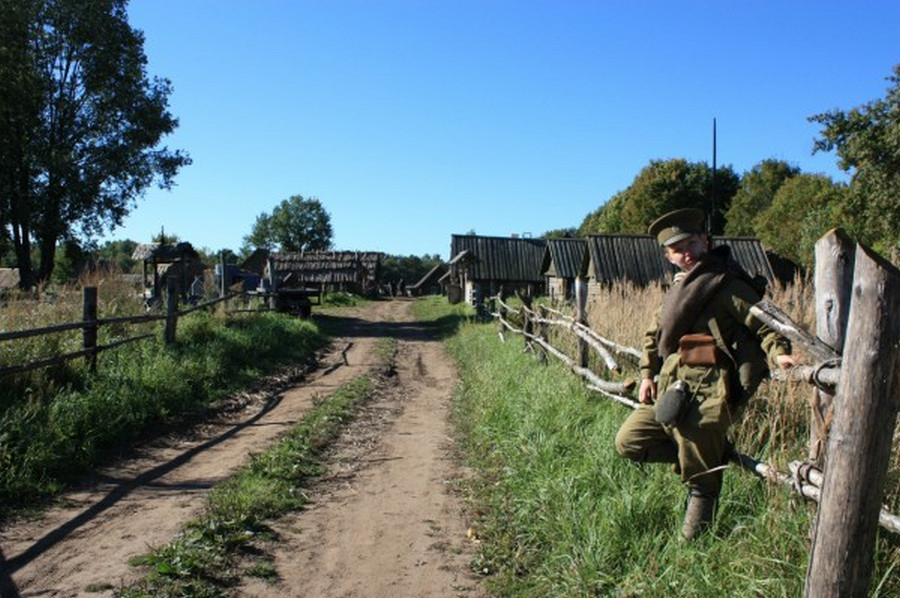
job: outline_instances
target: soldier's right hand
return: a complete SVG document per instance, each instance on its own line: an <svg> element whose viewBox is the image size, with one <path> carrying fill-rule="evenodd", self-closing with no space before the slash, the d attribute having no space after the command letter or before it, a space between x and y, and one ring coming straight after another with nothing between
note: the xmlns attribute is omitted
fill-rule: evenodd
<svg viewBox="0 0 900 598"><path fill-rule="evenodd" d="M657 390L656 383L651 379L642 379L639 391L639 401L643 404L651 404L655 401L657 394Z"/></svg>

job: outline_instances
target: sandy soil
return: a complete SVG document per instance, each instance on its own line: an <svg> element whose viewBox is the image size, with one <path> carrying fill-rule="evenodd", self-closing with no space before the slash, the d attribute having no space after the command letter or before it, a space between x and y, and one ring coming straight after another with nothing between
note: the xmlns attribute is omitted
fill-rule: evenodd
<svg viewBox="0 0 900 598"><path fill-rule="evenodd" d="M135 456L102 471L38 519L8 524L0 533L0 593L3 598L31 596L103 598L140 577L128 560L168 541L204 507L206 494L214 485L296 423L317 396L325 396L378 363L373 353L380 338L391 335L399 341L396 373L332 449L330 472L307 491L312 503L303 510L272 524L280 539L265 549L275 562L279 578L275 583L247 577L234 596L393 597L483 597L478 578L467 568L475 550L466 535L467 525L456 488L464 473L455 460L447 417L457 372L439 344L412 322L408 300L375 302L342 315L342 334L312 372L306 367L266 381L234 402L239 406L183 433L162 439L138 450Z"/></svg>

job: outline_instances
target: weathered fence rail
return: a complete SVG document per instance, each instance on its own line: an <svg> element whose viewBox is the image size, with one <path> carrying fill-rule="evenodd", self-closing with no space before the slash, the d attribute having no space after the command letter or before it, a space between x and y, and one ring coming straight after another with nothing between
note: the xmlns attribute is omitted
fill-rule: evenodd
<svg viewBox="0 0 900 598"><path fill-rule="evenodd" d="M871 577L876 531L879 527L900 535L900 518L884 509L881 504L900 403L900 295L900 270L863 246L850 247L845 233L834 229L817 242L816 296L818 336L807 332L773 304L764 300L752 308L753 315L801 347L812 363L773 373L773 378L799 380L813 385L816 396L810 414L812 421L808 461L790 463L791 473L784 473L749 456L737 453L732 461L759 476L787 486L818 504L804 597L866 597ZM520 334L563 362L588 382L588 387L634 409L638 403L629 397L634 382L616 383L604 379L549 343L545 334L532 332L536 323L541 331L549 325L567 329L596 351L609 370L617 373L619 366L607 349L634 357L640 352L601 337L575 318L541 306L539 313L526 306L516 309L502 302L496 314L504 328ZM511 325L506 316L520 313L526 322L521 328Z"/></svg>
<svg viewBox="0 0 900 598"><path fill-rule="evenodd" d="M24 339L77 330L83 330L82 349L24 363L0 367L0 377L18 374L56 365L79 358L88 358L92 370L96 364L96 356L100 353L129 343L147 340L157 335L151 333L138 335L114 340L101 345L97 343L98 331L103 326L122 324L140 324L158 321L166 321L167 325L164 334L164 343L174 343L175 326L178 318L199 310L209 309L217 304L235 298L238 294L228 294L178 311L178 292L170 292L166 314L143 314L105 318L98 318L96 314L97 302L97 291L95 287L85 287L83 291L84 319L79 322L64 323L24 330L0 332L0 342Z"/></svg>

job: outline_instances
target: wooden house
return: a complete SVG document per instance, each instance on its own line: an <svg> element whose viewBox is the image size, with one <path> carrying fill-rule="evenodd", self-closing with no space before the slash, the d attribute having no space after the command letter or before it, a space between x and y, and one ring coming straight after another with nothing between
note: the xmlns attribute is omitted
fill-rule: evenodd
<svg viewBox="0 0 900 598"><path fill-rule="evenodd" d="M461 294L461 298L475 305L481 305L484 299L502 292L507 295L517 291L527 295L538 295L544 292L544 279L541 270L546 244L546 240L527 237L497 237L470 235L452 235L448 297L453 300L454 289Z"/></svg>
<svg viewBox="0 0 900 598"><path fill-rule="evenodd" d="M541 274L546 278L546 293L552 300L565 301L574 299L575 291L575 282L578 277L584 275L585 265L585 259L587 252L587 241L583 238L547 238L541 270Z"/></svg>

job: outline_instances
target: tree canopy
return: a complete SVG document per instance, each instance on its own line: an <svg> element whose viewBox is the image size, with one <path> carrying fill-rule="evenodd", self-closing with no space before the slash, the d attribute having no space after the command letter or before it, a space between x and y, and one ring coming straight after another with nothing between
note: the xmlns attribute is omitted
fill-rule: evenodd
<svg viewBox="0 0 900 598"><path fill-rule="evenodd" d="M700 208L712 215L711 232L720 234L724 225L724 214L739 186L739 178L730 167L717 169L714 183L712 170L706 163L691 163L683 159L654 160L640 172L629 187L613 196L607 204L587 217L579 229L579 234L610 233L622 233L645 234L650 223L661 214L674 209L691 207ZM715 188L715 207L712 200Z"/></svg>
<svg viewBox="0 0 900 598"><path fill-rule="evenodd" d="M306 199L300 195L296 195L282 201L270 214L263 212L257 218L250 233L244 240L244 253L248 255L253 248L278 249L291 252L323 250L331 249L333 233L330 216L319 200L314 198Z"/></svg>
<svg viewBox="0 0 900 598"><path fill-rule="evenodd" d="M760 240L778 254L799 264L810 265L814 264L814 244L827 230L841 225L843 208L847 193L846 187L821 174L798 174L787 179L777 190L769 207L761 211L752 221L752 226Z"/></svg>
<svg viewBox="0 0 900 598"><path fill-rule="evenodd" d="M173 132L179 123L168 111L168 98L172 89L170 81L147 76L142 34L127 23L126 0L0 0L0 183L0 222L5 237L13 242L23 288L50 277L54 267L57 244L62 240L90 237L120 225L144 190L155 183L164 188L170 188L179 169L191 162L185 153L159 146L163 137ZM40 264L36 271L31 263L32 244L39 248Z"/></svg>
<svg viewBox="0 0 900 598"><path fill-rule="evenodd" d="M726 214L726 221L724 232L730 236L756 236L757 232L754 227L754 218L770 207L776 194L783 184L789 179L800 174L800 169L783 161L772 159L768 159L759 163L741 177L739 187Z"/></svg>
<svg viewBox="0 0 900 598"><path fill-rule="evenodd" d="M900 195L900 64L893 66L893 74L886 78L891 84L884 99L875 100L849 111L835 110L813 116L809 120L824 126L820 137L815 142L814 151L835 151L839 159L838 165L843 170L851 174L850 191L845 215L848 229L860 239L881 251L889 252L900 247L900 211L897 206Z"/></svg>

